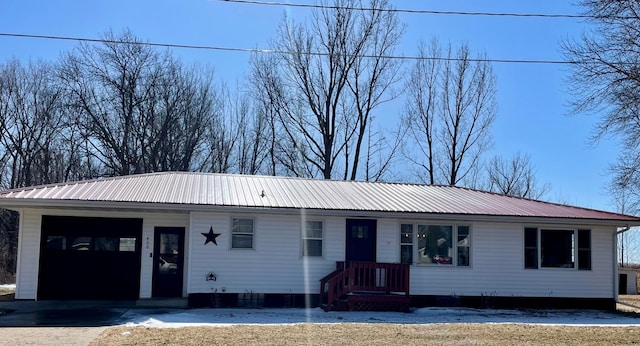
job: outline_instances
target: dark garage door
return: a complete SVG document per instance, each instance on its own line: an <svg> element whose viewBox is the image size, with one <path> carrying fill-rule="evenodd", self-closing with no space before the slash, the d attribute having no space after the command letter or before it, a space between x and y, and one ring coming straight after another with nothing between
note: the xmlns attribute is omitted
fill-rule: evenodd
<svg viewBox="0 0 640 346"><path fill-rule="evenodd" d="M54 216L42 216L42 234L40 256L38 299L48 299L77 300L85 299L108 300L133 300L139 297L142 219L122 218L97 218Z"/></svg>

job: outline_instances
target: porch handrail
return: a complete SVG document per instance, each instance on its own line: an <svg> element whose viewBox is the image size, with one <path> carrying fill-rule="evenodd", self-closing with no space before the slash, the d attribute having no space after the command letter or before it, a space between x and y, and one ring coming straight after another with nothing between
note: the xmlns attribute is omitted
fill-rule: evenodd
<svg viewBox="0 0 640 346"><path fill-rule="evenodd" d="M324 304L328 307L337 299L351 292L363 292L393 294L409 296L410 268L408 264L396 263L356 262L349 262L342 269L340 267L320 280L321 287L320 296L320 305Z"/></svg>

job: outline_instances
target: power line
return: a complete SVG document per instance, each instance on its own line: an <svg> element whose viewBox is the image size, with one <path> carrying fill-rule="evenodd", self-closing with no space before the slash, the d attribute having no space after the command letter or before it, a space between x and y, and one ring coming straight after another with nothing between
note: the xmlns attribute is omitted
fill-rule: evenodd
<svg viewBox="0 0 640 346"><path fill-rule="evenodd" d="M202 45L179 44L150 42L128 41L113 40L92 38L46 35L11 33L0 33L0 37L8 37L55 40L72 41L95 43L122 44L137 45L156 47L170 48L193 49L236 52L253 53L300 54L314 56L329 56L329 53L317 52L293 52L267 49L226 47ZM573 61L551 60L519 59L494 59L470 58L466 61L478 62L501 63L532 64L563 65L579 64L581 62ZM363 58L375 58L401 60L415 60L459 61L462 59L443 57L407 56L395 55L358 55Z"/></svg>
<svg viewBox="0 0 640 346"><path fill-rule="evenodd" d="M527 17L577 19L596 19L600 18L617 19L633 19L630 17L621 16L611 17L606 17L575 14L559 14L537 13L507 13L485 12L451 11L423 10L413 9L400 9L391 8L387 9L375 9L384 12L419 14L446 15L492 16L493 17ZM251 0L216 0L223 2L272 6L282 6L321 9L349 10L362 11L370 11L374 8L327 5L309 4L305 4L282 2L275 2Z"/></svg>
<svg viewBox="0 0 640 346"><path fill-rule="evenodd" d="M96 43L105 43L122 44L139 45L156 47L173 48L198 49L228 51L266 53L275 53L276 51L260 49L251 49L227 47L206 46L198 45L177 44L148 42L126 41L91 38L47 35L29 34L12 33L0 33L0 36L10 37L42 39L57 40L74 41Z"/></svg>

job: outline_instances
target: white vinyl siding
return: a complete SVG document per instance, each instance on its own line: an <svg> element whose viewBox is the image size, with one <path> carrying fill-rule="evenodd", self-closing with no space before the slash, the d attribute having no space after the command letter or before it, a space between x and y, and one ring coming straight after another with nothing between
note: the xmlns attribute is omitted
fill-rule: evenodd
<svg viewBox="0 0 640 346"><path fill-rule="evenodd" d="M141 215L143 219L141 271L140 292L140 298L150 298L152 294L153 260L152 255L154 243L155 227L185 227L184 269L183 288L183 297L188 296L187 284L187 280L189 272L189 239L190 235L189 228L189 214L157 213L150 213Z"/></svg>
<svg viewBox="0 0 640 346"><path fill-rule="evenodd" d="M140 298L151 297L153 230L159 226L186 227L185 250L185 294L218 292L237 293L304 293L317 294L319 290L319 279L333 271L337 261L344 261L346 218L327 215L273 214L255 212L233 213L194 212L190 214L71 210L53 210L23 209L21 213L17 299L36 299L37 292L41 214L96 217L134 217L143 219ZM591 270L559 270L555 268L524 269L524 227L552 229L559 225L526 225L514 223L492 223L461 220L452 224L470 225L470 267L434 266L411 266L411 282L410 291L412 295L441 295L550 297L615 298L615 229L611 227L596 227L588 225L578 225L570 227L591 230ZM400 263L400 248L399 225L407 221L380 217L377 221L377 261ZM323 257L310 258L301 256L301 223L305 219L323 221ZM232 218L249 218L254 220L253 252L231 250ZM205 245L203 235L211 228L220 235L217 239L218 245L211 243ZM208 273L216 273L217 281L206 281ZM435 219L432 224L445 224Z"/></svg>
<svg viewBox="0 0 640 346"><path fill-rule="evenodd" d="M473 223L471 255L473 266L464 269L447 266L411 266L411 295L458 295L481 296L491 295L500 296L607 298L611 298L615 295L613 286L615 256L612 244L614 229L600 228L591 228L592 254L592 271L570 271L551 268L541 268L537 270L525 270L523 254L524 242L523 226L515 224L501 224Z"/></svg>
<svg viewBox="0 0 640 346"><path fill-rule="evenodd" d="M192 213L191 269L192 273L189 284L190 293L208 293L215 292L238 293L254 292L259 293L306 293L317 294L319 290L319 279L335 269L336 261L344 260L344 238L345 226L344 219L323 218L324 224L325 254L319 258L300 257L302 252L300 239L301 215L233 214L233 218L253 218L255 223L254 251L238 251L231 248L231 215L224 213ZM201 233L211 228L217 233L222 233L218 238L218 246L210 244L203 245ZM206 281L205 276L211 272L216 273L217 281Z"/></svg>
<svg viewBox="0 0 640 346"><path fill-rule="evenodd" d="M397 234L398 224L396 220L390 219L377 219L376 236L377 241L376 252L377 252L376 257L377 262L398 263L398 258L399 240ZM345 235L343 232L342 236L344 239Z"/></svg>
<svg viewBox="0 0 640 346"><path fill-rule="evenodd" d="M41 214L32 209L25 209L21 211L19 230L18 264L16 282L16 290L15 299L34 300L37 298L38 273L39 267L40 242L41 234Z"/></svg>

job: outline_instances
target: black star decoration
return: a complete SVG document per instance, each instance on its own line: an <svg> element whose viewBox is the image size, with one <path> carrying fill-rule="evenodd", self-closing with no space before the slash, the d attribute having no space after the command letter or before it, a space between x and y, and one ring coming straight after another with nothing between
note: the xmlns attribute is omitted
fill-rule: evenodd
<svg viewBox="0 0 640 346"><path fill-rule="evenodd" d="M202 235L206 237L206 239L204 245L208 244L210 242L214 243L216 246L218 245L216 239L217 237L221 235L222 234L214 233L212 228L213 227L211 227L208 233L201 233Z"/></svg>

